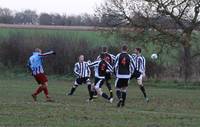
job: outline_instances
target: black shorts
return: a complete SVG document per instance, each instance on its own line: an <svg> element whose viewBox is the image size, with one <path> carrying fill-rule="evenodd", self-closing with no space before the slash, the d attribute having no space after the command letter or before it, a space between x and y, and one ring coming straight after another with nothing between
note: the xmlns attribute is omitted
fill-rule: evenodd
<svg viewBox="0 0 200 127"><path fill-rule="evenodd" d="M141 72L137 71L134 71L134 72L131 77L130 79L134 78L137 79L141 76Z"/></svg>
<svg viewBox="0 0 200 127"><path fill-rule="evenodd" d="M105 79L103 79L95 78L95 87L101 88L103 86Z"/></svg>
<svg viewBox="0 0 200 127"><path fill-rule="evenodd" d="M111 73L109 72L107 72L105 76L105 80L110 80L111 78Z"/></svg>
<svg viewBox="0 0 200 127"><path fill-rule="evenodd" d="M116 81L116 85L115 83L117 89L118 88L128 87L129 79L127 79L117 78Z"/></svg>
<svg viewBox="0 0 200 127"><path fill-rule="evenodd" d="M84 84L88 84L92 82L90 81L89 77L85 77L83 78L77 78L75 82L75 84L80 85Z"/></svg>

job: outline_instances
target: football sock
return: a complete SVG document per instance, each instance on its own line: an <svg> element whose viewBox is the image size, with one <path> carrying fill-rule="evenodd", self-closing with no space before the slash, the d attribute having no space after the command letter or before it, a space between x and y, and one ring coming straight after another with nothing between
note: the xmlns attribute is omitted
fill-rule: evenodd
<svg viewBox="0 0 200 127"><path fill-rule="evenodd" d="M78 86L73 86L71 89L70 95L71 94L72 95L75 91L77 87Z"/></svg>
<svg viewBox="0 0 200 127"><path fill-rule="evenodd" d="M91 89L91 85L88 85L88 90L90 98L93 97L93 93Z"/></svg>
<svg viewBox="0 0 200 127"><path fill-rule="evenodd" d="M113 92L111 86L111 84L107 82L107 87L110 93L110 97L112 98L113 96Z"/></svg>
<svg viewBox="0 0 200 127"><path fill-rule="evenodd" d="M43 91L43 87L41 86L39 86L36 90L34 94L32 94L36 96Z"/></svg>
<svg viewBox="0 0 200 127"><path fill-rule="evenodd" d="M48 93L49 95L48 88L46 87L44 88L43 89L45 95L47 99L48 97L49 99L49 97Z"/></svg>
<svg viewBox="0 0 200 127"><path fill-rule="evenodd" d="M122 92L122 100L123 98L122 102L124 105L126 98L126 92Z"/></svg>
<svg viewBox="0 0 200 127"><path fill-rule="evenodd" d="M141 90L145 98L147 97L144 86L140 86L140 90Z"/></svg>
<svg viewBox="0 0 200 127"><path fill-rule="evenodd" d="M102 96L104 98L108 100L109 100L109 98L107 94L103 93Z"/></svg>
<svg viewBox="0 0 200 127"><path fill-rule="evenodd" d="M120 100L122 95L121 96L121 91L120 90L116 90L116 94L119 100Z"/></svg>

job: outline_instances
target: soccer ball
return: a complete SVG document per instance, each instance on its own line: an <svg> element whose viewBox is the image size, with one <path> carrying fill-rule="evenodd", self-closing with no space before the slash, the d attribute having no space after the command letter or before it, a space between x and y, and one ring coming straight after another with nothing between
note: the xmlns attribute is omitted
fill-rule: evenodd
<svg viewBox="0 0 200 127"><path fill-rule="evenodd" d="M151 60L152 59L154 60L158 58L158 55L155 53L154 52L151 56Z"/></svg>

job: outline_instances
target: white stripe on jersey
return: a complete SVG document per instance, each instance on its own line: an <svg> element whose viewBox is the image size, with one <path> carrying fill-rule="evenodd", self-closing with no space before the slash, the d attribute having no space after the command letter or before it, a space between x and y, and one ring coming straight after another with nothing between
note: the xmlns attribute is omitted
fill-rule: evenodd
<svg viewBox="0 0 200 127"><path fill-rule="evenodd" d="M75 65L74 69L74 73L78 76L83 78L86 77L90 77L91 72L87 62L77 62Z"/></svg>

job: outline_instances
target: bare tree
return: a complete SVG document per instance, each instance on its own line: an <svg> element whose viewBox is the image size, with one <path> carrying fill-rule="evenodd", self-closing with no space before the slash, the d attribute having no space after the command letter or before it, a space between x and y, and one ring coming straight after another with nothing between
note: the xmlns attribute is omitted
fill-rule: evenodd
<svg viewBox="0 0 200 127"><path fill-rule="evenodd" d="M192 44L191 42L192 38L192 34L194 30L198 28L200 24L200 17L199 13L200 5L200 0L108 0L99 7L97 11L100 16L104 16L106 15L110 17L114 20L116 17L118 20L114 26L127 26L130 28L137 27L146 28L150 28L157 31L161 35L165 36L168 40L168 44L172 45L179 45L182 47L184 56L183 59L184 75L185 81L189 80L192 70L191 64L193 56L197 56L199 54L192 54L191 50ZM166 23L160 21L164 16L167 20L168 24L170 23L173 29L166 28Z"/></svg>
<svg viewBox="0 0 200 127"><path fill-rule="evenodd" d="M12 24L13 22L13 13L10 9L6 8L0 8L0 23Z"/></svg>

